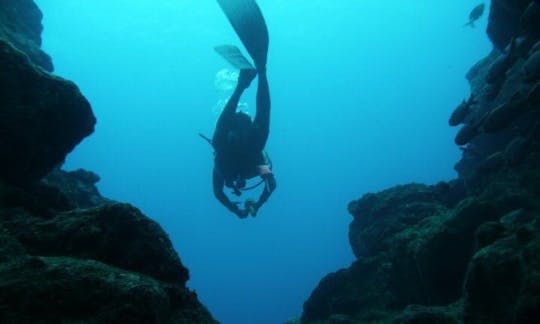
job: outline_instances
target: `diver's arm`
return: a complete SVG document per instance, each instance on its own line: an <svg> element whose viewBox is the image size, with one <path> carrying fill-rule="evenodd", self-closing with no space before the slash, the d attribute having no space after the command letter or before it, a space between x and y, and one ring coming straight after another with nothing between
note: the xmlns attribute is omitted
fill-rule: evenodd
<svg viewBox="0 0 540 324"><path fill-rule="evenodd" d="M269 198L276 187L276 181L273 173L269 173L262 176L264 180L265 184L264 189L261 195L255 205L256 210L258 210L268 199Z"/></svg>
<svg viewBox="0 0 540 324"><path fill-rule="evenodd" d="M225 182L223 177L214 169L213 172L213 189L215 197L228 209L235 214L241 218L245 218L247 216L247 212L239 209L238 206L230 201L223 191L224 184Z"/></svg>

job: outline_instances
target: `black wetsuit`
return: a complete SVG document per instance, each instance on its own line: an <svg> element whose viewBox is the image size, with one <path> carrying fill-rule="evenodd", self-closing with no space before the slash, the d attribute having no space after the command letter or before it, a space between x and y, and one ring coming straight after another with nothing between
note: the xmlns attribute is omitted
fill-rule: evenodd
<svg viewBox="0 0 540 324"><path fill-rule="evenodd" d="M241 217L247 216L247 212L241 209L224 194L223 189L225 185L234 189L239 194L238 182L260 175L265 182L265 187L259 199L255 204L255 210L261 207L269 197L276 186L274 175L270 172L261 172L261 170L268 170L268 163L264 149L269 134L270 114L270 99L268 83L265 72L258 75L257 104L257 109L253 124L245 114L236 112L239 100L247 86L239 83L220 116L218 120L212 141L215 151L215 163L213 173L213 188L216 198L231 211Z"/></svg>

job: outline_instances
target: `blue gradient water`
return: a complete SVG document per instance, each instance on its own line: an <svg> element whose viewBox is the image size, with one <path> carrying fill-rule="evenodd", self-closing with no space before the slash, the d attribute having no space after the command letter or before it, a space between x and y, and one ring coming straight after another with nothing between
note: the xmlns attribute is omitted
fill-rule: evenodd
<svg viewBox="0 0 540 324"><path fill-rule="evenodd" d="M83 142L68 158L65 169L85 168L97 172L102 178L99 188L106 197L135 204L164 227L191 274L189 284L217 319L226 324L279 323L301 314L302 304L323 276L348 265L354 260L348 241L348 202L364 194L407 182L433 183L455 177L453 166L460 154L452 139L456 131L446 124L452 109L470 93L464 76L473 63L488 53L491 47L485 35L486 14L475 29L462 28L477 1L305 0L259 0L271 37L268 70L273 106L270 138L268 144L279 186L256 219L238 220L214 199L211 188L212 151L197 135L201 131L211 136L216 118L213 108L221 96L214 86L215 74L228 65L211 50L215 44L241 44L215 1L189 0L136 1L120 0L36 0L44 14L44 48L53 58L57 74L75 81L92 104L98 123L95 134ZM253 110L253 88L244 97Z"/></svg>

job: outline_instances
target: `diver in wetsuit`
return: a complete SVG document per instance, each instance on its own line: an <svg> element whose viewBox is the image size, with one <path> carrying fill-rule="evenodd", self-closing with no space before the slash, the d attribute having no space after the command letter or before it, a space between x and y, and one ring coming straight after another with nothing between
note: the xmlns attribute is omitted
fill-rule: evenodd
<svg viewBox="0 0 540 324"><path fill-rule="evenodd" d="M235 46L224 46L215 49L234 66L240 69L240 73L236 89L225 107L218 120L213 138L211 142L215 151L215 160L213 172L213 190L216 197L224 206L241 218L245 218L249 215L255 216L260 207L265 203L276 187L276 181L271 169L269 159L264 150L269 133L270 115L270 96L266 70L269 39L267 27L263 16L255 0L216 0L220 6L248 52L255 63L256 70ZM246 180L260 175L265 186L262 193L257 201L247 200L243 209L228 198L223 191L224 186L232 188L235 195L240 196L242 189L246 190ZM247 114L236 111L240 97L258 74L258 84L256 102L256 114L253 122Z"/></svg>
<svg viewBox="0 0 540 324"><path fill-rule="evenodd" d="M226 207L240 218L244 218L250 215L255 216L258 210L266 201L276 187L276 181L271 169L270 163L264 149L269 134L270 112L270 98L268 82L265 67L258 67L257 71L253 69L241 69L236 88L220 116L218 120L212 142L215 152L215 161L213 173L213 188L216 198ZM232 188L234 193L239 196L246 183L246 180L259 176L264 180L264 190L257 201L247 200L243 209L229 199L223 191L224 186ZM246 113L236 111L240 97L258 73L258 85L256 103L256 114L253 122Z"/></svg>

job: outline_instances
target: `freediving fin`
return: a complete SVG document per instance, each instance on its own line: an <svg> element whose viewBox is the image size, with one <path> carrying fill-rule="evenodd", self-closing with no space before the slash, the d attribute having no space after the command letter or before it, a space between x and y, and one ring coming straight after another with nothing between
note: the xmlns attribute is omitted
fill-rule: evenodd
<svg viewBox="0 0 540 324"><path fill-rule="evenodd" d="M256 67L266 67L269 42L269 37L267 27L263 16L260 9L255 0L216 0L229 20L246 49L255 63Z"/></svg>
<svg viewBox="0 0 540 324"><path fill-rule="evenodd" d="M234 67L238 69L254 69L253 66L241 52L239 48L233 45L222 45L214 47L215 51L219 54L228 62Z"/></svg>

